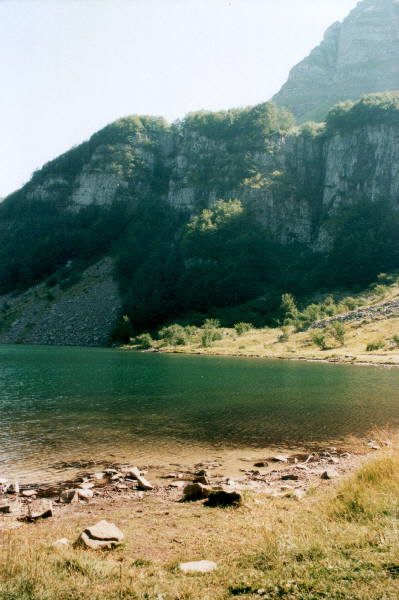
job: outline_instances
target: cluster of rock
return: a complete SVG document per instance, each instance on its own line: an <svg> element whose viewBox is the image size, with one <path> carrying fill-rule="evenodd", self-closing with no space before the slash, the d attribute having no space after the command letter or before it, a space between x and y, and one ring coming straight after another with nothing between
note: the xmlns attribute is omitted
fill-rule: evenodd
<svg viewBox="0 0 399 600"><path fill-rule="evenodd" d="M339 322L348 323L365 320L375 320L381 318L394 318L399 316L399 297L390 301L374 305L361 308L341 315L337 315L324 320L317 321L310 326L309 329L321 329L333 322Z"/></svg>
<svg viewBox="0 0 399 600"><path fill-rule="evenodd" d="M53 485L42 485L22 486L16 481L10 481L5 478L0 478L0 513L13 515L22 520L32 520L53 516L53 503L59 506L90 501L95 495L99 496L112 490L119 491L133 489L140 492L153 490L154 486L145 478L145 474L136 467L127 467L120 470L113 468L106 469L102 472L84 475L72 481L68 481Z"/></svg>
<svg viewBox="0 0 399 600"><path fill-rule="evenodd" d="M0 296L0 308L3 318L3 325L0 331L0 344L12 344L17 343L71 346L79 345L88 346L100 346L106 343L117 321L121 308L121 301L118 285L113 276L113 261L109 258L105 258L84 271L80 280L64 291L59 285L48 288L45 283L39 284L22 293Z"/></svg>
<svg viewBox="0 0 399 600"><path fill-rule="evenodd" d="M347 471L353 457L350 453L332 448L309 454L298 454L288 457L279 455L268 460L276 464L276 468L264 471L260 468L269 466L267 461L257 462L252 469L241 469L245 476L240 480L240 484L248 488L262 492L274 497L286 497L302 499L310 487L315 487L323 481L335 479Z"/></svg>

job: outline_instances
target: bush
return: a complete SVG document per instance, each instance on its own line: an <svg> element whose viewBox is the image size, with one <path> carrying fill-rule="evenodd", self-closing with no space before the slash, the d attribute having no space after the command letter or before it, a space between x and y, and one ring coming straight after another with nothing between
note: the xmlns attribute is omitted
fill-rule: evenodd
<svg viewBox="0 0 399 600"><path fill-rule="evenodd" d="M153 340L150 334L148 333L144 333L139 335L134 338L132 338L133 343L139 348L142 349L149 349L153 347Z"/></svg>
<svg viewBox="0 0 399 600"><path fill-rule="evenodd" d="M397 346L395 347L399 347L399 335L395 334L392 338L391 342Z"/></svg>
<svg viewBox="0 0 399 600"><path fill-rule="evenodd" d="M325 334L318 332L313 332L311 335L311 342L320 348L320 350L325 350L327 347L326 337Z"/></svg>
<svg viewBox="0 0 399 600"><path fill-rule="evenodd" d="M216 341L221 340L223 336L221 332L216 330L217 329L206 328L208 329L204 329L202 334L201 335L201 346L204 347L210 347L213 342Z"/></svg>
<svg viewBox="0 0 399 600"><path fill-rule="evenodd" d="M289 331L288 327L283 326L282 328L281 326L281 332L283 332L279 335L278 340L280 342L287 342L289 339Z"/></svg>
<svg viewBox="0 0 399 600"><path fill-rule="evenodd" d="M345 327L341 322L337 321L331 324L329 328L329 332L332 337L342 346L345 344L345 337L346 331Z"/></svg>
<svg viewBox="0 0 399 600"><path fill-rule="evenodd" d="M240 322L234 325L234 328L237 334L240 336L246 333L252 329L253 327L252 323Z"/></svg>
<svg viewBox="0 0 399 600"><path fill-rule="evenodd" d="M182 345L186 345L189 340L189 336L188 332L185 327L178 324L172 324L172 325L164 327L160 330L158 334L160 339L162 339L166 344L175 346Z"/></svg>
<svg viewBox="0 0 399 600"><path fill-rule="evenodd" d="M210 318L204 320L202 327L204 329L216 329L220 327L220 321L217 319L215 319Z"/></svg>
<svg viewBox="0 0 399 600"><path fill-rule="evenodd" d="M368 352L379 350L384 348L385 346L385 342L382 340L377 340L374 342L372 342L367 345L366 350Z"/></svg>

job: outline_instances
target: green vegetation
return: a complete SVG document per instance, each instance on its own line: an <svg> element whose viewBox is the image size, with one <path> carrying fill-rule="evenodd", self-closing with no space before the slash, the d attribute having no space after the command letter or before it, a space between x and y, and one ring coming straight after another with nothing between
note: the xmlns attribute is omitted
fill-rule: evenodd
<svg viewBox="0 0 399 600"><path fill-rule="evenodd" d="M381 339L377 340L368 344L366 348L366 351L369 352L376 351L385 348L385 341Z"/></svg>
<svg viewBox="0 0 399 600"><path fill-rule="evenodd" d="M254 188L272 189L274 197L283 201L288 197L306 199L311 207L319 205L318 165L303 187L298 186L294 166L289 173L276 170L265 173L259 166L257 156L261 151L272 158L279 133L292 130L292 118L269 102L258 106L215 113L205 112L193 113L170 127L162 119L132 116L109 125L84 143L44 166L26 186L0 204L0 294L24 289L47 278L49 289L56 284L65 289L77 282L82 269L105 254L113 254L116 264L115 273L120 286L129 323L120 322L112 340L125 341L144 331L154 332L176 321L182 326L190 324L198 327L206 317L218 319L226 328L241 323L252 323L255 328L280 324L301 331L317 320L355 309L357 305L357 292L376 280L378 273L386 274L375 284L374 293L382 296L389 285L389 276L399 267L399 212L382 198L377 201L364 198L340 205L325 225L333 241L329 251L319 253L298 242L278 243L267 234L251 199ZM366 122L365 114L384 119L396 118L398 95L390 94L365 98L358 103L336 107L331 111L325 135L322 125L307 124L292 135L321 139L335 128ZM108 173L122 177L125 184L119 186L113 206L85 206L77 212L67 209L83 168L85 174ZM175 185L195 189L194 212L176 211L165 201L170 182L170 160L164 160L161 147L172 146L176 139L188 161L183 176L177 172ZM51 200L33 200L37 185L43 185ZM240 201L236 196L239 189L245 190ZM350 290L352 295L343 300L338 299ZM323 301L310 301L317 294ZM142 155L151 155L151 160L145 161ZM358 172L360 180L368 174Z"/></svg>
<svg viewBox="0 0 399 600"><path fill-rule="evenodd" d="M327 132L332 133L336 131L347 131L354 128L372 124L395 124L399 123L399 92L383 92L385 93L372 94L364 96L360 101L345 101L334 106L329 112L327 118Z"/></svg>
<svg viewBox="0 0 399 600"><path fill-rule="evenodd" d="M143 333L130 340L137 346L137 348L145 350L153 347L154 342L150 334L146 333Z"/></svg>
<svg viewBox="0 0 399 600"><path fill-rule="evenodd" d="M246 333L252 329L253 327L252 323L240 322L235 324L234 323L234 328L238 336L239 335L240 336Z"/></svg>
<svg viewBox="0 0 399 600"><path fill-rule="evenodd" d="M327 348L327 344L326 335L317 331L313 332L312 331L310 338L313 344L314 344L320 348L320 350L324 350Z"/></svg>

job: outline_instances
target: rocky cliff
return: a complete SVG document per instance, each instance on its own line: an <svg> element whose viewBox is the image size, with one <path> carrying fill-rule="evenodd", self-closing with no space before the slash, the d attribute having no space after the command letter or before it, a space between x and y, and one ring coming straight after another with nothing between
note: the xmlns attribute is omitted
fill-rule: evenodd
<svg viewBox="0 0 399 600"><path fill-rule="evenodd" d="M356 100L365 94L399 89L399 0L362 0L342 23L337 22L328 29L321 44L312 51L310 55L292 69L287 82L272 100L279 105L286 107L295 115L299 122L324 120L329 108L338 102L350 99Z"/></svg>
<svg viewBox="0 0 399 600"><path fill-rule="evenodd" d="M340 232L340 209L361 203L386 206L397 213L399 208L399 94L381 94L332 109L325 125L294 127L287 113L268 103L246 109L214 113L196 113L171 126L158 119L131 117L115 122L75 149L44 166L25 187L5 200L0 206L0 233L4 242L0 250L0 292L5 293L0 324L0 342L54 343L91 345L105 343L124 305L112 276L112 262L101 263L104 256L116 254L122 294L130 306L129 315L136 314L135 329L139 329L144 318L149 329L181 311L207 312L208 307L245 302L276 282L281 259L291 266L301 256L296 249L290 259L283 248L300 247L300 252L329 254ZM200 236L217 228L211 213L203 213L217 201L240 201L243 230L223 224L220 241ZM203 221L198 230L198 243L186 244L187 223L201 213ZM396 267L396 249L391 247L392 260L387 262L383 239L374 270ZM278 281L280 286L295 285L296 270L304 268L298 260L290 280ZM349 231L363 235L364 223L352 222ZM93 263L103 265L96 276L93 270L81 270ZM39 283L54 274L55 282ZM365 282L373 270L362 275ZM33 291L18 293L34 285ZM395 229L388 233L395 240ZM75 277L82 277L76 288Z"/></svg>

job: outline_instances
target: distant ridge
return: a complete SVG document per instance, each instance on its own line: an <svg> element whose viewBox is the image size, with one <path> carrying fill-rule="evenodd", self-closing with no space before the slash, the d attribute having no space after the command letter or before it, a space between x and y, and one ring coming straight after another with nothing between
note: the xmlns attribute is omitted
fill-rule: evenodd
<svg viewBox="0 0 399 600"><path fill-rule="evenodd" d="M358 100L363 94L399 90L399 0L362 0L342 22L337 22L327 29L323 41L302 61L293 67L286 82L278 93L273 97L273 101L291 111L299 122L324 120L329 108L338 102L348 100Z"/></svg>

